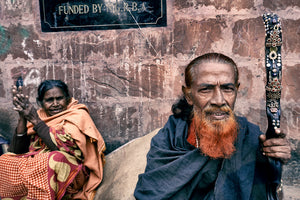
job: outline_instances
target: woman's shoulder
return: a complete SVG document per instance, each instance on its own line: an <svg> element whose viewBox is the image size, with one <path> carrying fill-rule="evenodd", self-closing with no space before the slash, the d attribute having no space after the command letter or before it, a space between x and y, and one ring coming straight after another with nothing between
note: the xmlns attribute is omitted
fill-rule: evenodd
<svg viewBox="0 0 300 200"><path fill-rule="evenodd" d="M91 121L92 121L92 119L90 115L89 111L86 105L82 104L77 104L75 105L74 105L70 108L69 109L65 116L65 120L66 120L75 124L78 124L87 123Z"/></svg>
<svg viewBox="0 0 300 200"><path fill-rule="evenodd" d="M85 104L79 103L75 105L72 105L69 109L70 112L74 114L89 115L89 110L88 108Z"/></svg>

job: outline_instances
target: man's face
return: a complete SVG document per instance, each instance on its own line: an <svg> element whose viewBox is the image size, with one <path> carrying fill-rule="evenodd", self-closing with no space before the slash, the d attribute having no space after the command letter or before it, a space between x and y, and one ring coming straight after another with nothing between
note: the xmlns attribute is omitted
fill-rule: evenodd
<svg viewBox="0 0 300 200"><path fill-rule="evenodd" d="M221 108L227 105L233 110L237 94L237 89L239 88L235 85L235 81L234 71L233 67L227 64L211 62L212 63L203 63L195 67L195 76L194 81L190 89L190 92L185 92L185 95L187 98L188 103L194 106L194 111L200 113L206 108L211 107L217 108ZM218 110L214 112L207 112L205 117L209 120L214 121L225 120L229 117L229 113Z"/></svg>
<svg viewBox="0 0 300 200"><path fill-rule="evenodd" d="M195 132L199 140L199 147L204 155L206 155L212 158L229 158L234 153L235 149L234 143L237 136L237 124L232 111L235 103L237 92L237 87L234 81L235 80L233 67L227 64L215 63L204 63L198 66L194 66L194 80L190 89L186 89L184 90L186 98L189 104L193 105L194 112L193 115L193 124L195 128Z"/></svg>

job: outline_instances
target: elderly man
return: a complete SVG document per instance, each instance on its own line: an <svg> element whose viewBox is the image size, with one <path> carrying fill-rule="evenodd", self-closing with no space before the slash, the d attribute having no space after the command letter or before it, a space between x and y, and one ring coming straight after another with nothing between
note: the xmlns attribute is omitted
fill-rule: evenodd
<svg viewBox="0 0 300 200"><path fill-rule="evenodd" d="M259 199L267 199L269 183L273 176L278 176L269 163L270 158L284 162L291 158L291 150L289 144L284 134L277 130L280 137L266 140L265 135L260 131L258 126L248 122L246 118L234 116L233 110L239 86L237 67L233 60L223 54L209 53L196 58L185 68L185 81L186 85L182 87L184 97L172 107L173 114L166 124L152 140L150 150L147 156L147 165L144 173L140 175L134 194L137 200L151 200L174 199L179 200L198 199L230 200Z"/></svg>

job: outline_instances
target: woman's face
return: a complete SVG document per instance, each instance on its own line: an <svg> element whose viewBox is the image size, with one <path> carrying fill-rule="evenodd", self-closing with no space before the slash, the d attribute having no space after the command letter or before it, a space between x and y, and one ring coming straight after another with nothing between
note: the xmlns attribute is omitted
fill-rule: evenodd
<svg viewBox="0 0 300 200"><path fill-rule="evenodd" d="M60 88L56 87L55 87L51 89L47 91L46 90L42 103L42 107L45 111L48 116L52 116L61 112L67 109L68 102L64 94Z"/></svg>

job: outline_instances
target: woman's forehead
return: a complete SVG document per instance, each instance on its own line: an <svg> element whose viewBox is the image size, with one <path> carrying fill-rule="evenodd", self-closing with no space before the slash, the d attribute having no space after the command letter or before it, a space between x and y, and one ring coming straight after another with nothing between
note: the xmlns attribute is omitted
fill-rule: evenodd
<svg viewBox="0 0 300 200"><path fill-rule="evenodd" d="M51 96L62 96L63 95L64 97L64 94L62 90L60 89L62 88L54 87L46 91L44 97Z"/></svg>

